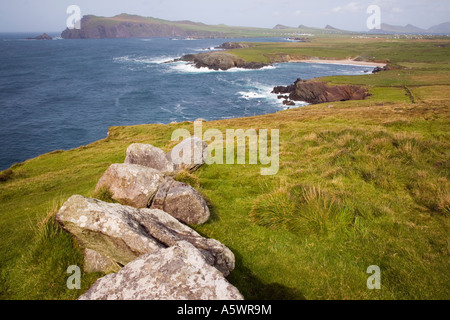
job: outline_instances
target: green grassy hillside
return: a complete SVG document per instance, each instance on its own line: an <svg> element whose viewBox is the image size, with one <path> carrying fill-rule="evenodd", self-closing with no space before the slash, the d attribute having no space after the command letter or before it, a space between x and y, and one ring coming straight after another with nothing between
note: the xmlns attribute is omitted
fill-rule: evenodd
<svg viewBox="0 0 450 320"><path fill-rule="evenodd" d="M367 86L372 94L368 100L309 106L262 116L207 122L202 129L280 129L280 172L274 176L260 176L260 165L206 165L194 174L182 173L176 177L196 187L208 200L212 215L208 224L194 228L204 236L220 240L236 254L236 268L228 278L247 299L448 299L450 294L449 257L450 172L449 151L450 58L448 41L366 41L347 38L322 40L287 48L285 44L265 44L258 53L255 48L235 50L238 55L264 60L271 53L284 53L290 48L297 54L331 58L360 57L390 61L403 68L365 76L323 78L330 83L353 83ZM173 130L184 127L193 133L193 124L187 122L170 125L148 125L110 128L108 138L73 150L53 152L16 165L0 174L0 299L76 299L102 274L83 274L81 290L67 290L66 283L68 265L83 265L82 253L76 242L54 222L54 213L73 194L92 196L97 181L110 164L124 161L126 148L134 142L149 143L168 151L176 144L170 141ZM378 264L382 273L382 290L372 290L366 288L367 267ZM296 79L286 79L285 85Z"/></svg>

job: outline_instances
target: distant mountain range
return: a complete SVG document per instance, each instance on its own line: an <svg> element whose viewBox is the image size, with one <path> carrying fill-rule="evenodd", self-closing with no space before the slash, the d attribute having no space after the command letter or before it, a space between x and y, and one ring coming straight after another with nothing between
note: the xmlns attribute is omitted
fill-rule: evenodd
<svg viewBox="0 0 450 320"><path fill-rule="evenodd" d="M313 28L301 25L297 28L279 24L272 29L263 28L241 27L236 27L223 25L207 25L203 23L189 21L185 20L181 21L170 21L161 19L142 17L137 15L121 14L113 17L102 17L91 15L84 16L81 21L81 29L67 29L62 32L61 37L67 39L100 38L175 37L210 38L253 37L276 37L291 36L302 33L315 34L354 34L358 33L335 28L329 25L324 28ZM381 29L370 31L370 33L380 33L423 34L427 33L438 34L450 34L450 22L431 27L427 30L421 29L411 25L404 26L406 27L382 24Z"/></svg>
<svg viewBox="0 0 450 320"><path fill-rule="evenodd" d="M428 29L423 29L410 24L403 26L398 26L386 24L385 23L381 24L381 29L370 30L370 33L376 33L399 34L450 34L450 22L446 22L438 25L433 26Z"/></svg>

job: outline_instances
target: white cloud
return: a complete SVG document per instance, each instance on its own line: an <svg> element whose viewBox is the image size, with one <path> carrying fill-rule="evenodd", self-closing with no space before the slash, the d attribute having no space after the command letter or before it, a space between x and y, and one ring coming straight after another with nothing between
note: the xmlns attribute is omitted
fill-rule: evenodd
<svg viewBox="0 0 450 320"><path fill-rule="evenodd" d="M339 6L332 9L333 12L338 13L354 13L359 12L365 8L365 7L358 2L351 2L344 6Z"/></svg>

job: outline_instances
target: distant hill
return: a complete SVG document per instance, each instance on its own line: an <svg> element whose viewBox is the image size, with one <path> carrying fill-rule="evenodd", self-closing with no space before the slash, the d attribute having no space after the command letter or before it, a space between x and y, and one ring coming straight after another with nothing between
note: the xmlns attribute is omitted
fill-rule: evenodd
<svg viewBox="0 0 450 320"><path fill-rule="evenodd" d="M283 37L291 35L296 36L300 30L296 28L287 26L279 25L272 29L264 28L240 27L222 25L209 25L202 23L185 20L179 21L171 21L149 17L144 17L136 15L121 14L113 17L103 17L92 15L87 15L82 18L81 23L81 29L67 29L62 32L61 37L65 39L108 38L129 38L152 37L170 37L211 38L264 37ZM313 28L306 31L321 33L324 29L315 29Z"/></svg>
<svg viewBox="0 0 450 320"><path fill-rule="evenodd" d="M263 28L241 27L222 25L209 25L202 23L185 20L179 21L171 21L149 17L144 17L136 15L130 15L125 13L111 17L101 17L93 15L87 15L82 18L81 23L81 29L67 29L62 32L61 37L65 39L106 38L128 38L151 37L179 37L202 38L272 37L276 37L297 36L301 33L313 34L317 35L326 34L354 34L358 33L335 28L329 25L324 28L312 28L301 25L297 28L278 24L273 29ZM395 26L382 23L381 30L373 30L369 33L382 34L414 34L445 33L450 34L450 21L430 28L426 30L410 25L404 26Z"/></svg>
<svg viewBox="0 0 450 320"><path fill-rule="evenodd" d="M135 15L122 14L110 18L91 15L84 16L81 21L81 29L67 29L62 32L61 37L65 39L100 38L119 38L142 37L215 37L224 35L223 32L208 29L206 25L189 21L170 21L153 18L147 18Z"/></svg>
<svg viewBox="0 0 450 320"><path fill-rule="evenodd" d="M326 25L325 29L328 30L340 30L333 27L330 25Z"/></svg>
<svg viewBox="0 0 450 320"><path fill-rule="evenodd" d="M381 29L376 30L371 30L370 33L375 33L398 34L450 34L450 22L446 22L448 23L443 23L432 27L428 29L423 29L410 24L403 26L390 25L385 23L381 24Z"/></svg>
<svg viewBox="0 0 450 320"><path fill-rule="evenodd" d="M450 34L450 22L446 22L432 27L428 29L429 32L434 33Z"/></svg>
<svg viewBox="0 0 450 320"><path fill-rule="evenodd" d="M293 27L286 26L284 25L279 24L277 25L272 29L277 30L279 30L292 29Z"/></svg>
<svg viewBox="0 0 450 320"><path fill-rule="evenodd" d="M373 30L373 32L378 33L392 33L409 34L420 33L424 33L427 31L426 30L416 27L410 24L409 24L405 26L397 26L384 23L381 24L381 29L376 30Z"/></svg>

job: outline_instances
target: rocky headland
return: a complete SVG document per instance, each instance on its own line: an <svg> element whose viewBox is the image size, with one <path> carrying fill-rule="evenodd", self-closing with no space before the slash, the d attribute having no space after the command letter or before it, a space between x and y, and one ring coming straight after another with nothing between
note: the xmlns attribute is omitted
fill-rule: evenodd
<svg viewBox="0 0 450 320"><path fill-rule="evenodd" d="M203 24L186 21L167 21L159 19L147 18L135 15L123 14L109 18L87 15L81 19L81 29L65 29L60 36L65 39L89 39L112 38L129 38L152 37L191 37L198 38L223 37L224 33L209 30Z"/></svg>
<svg viewBox="0 0 450 320"><path fill-rule="evenodd" d="M271 65L269 64L254 62L248 62L243 59L236 56L232 54L225 52L205 52L207 53L191 54L185 55L175 61L184 61L192 63L195 67L200 68L206 68L214 70L220 70L224 71L233 68L255 69L259 69Z"/></svg>
<svg viewBox="0 0 450 320"><path fill-rule="evenodd" d="M287 105L292 105L291 101L301 101L313 104L317 104L329 102L356 100L363 100L370 95L367 88L351 85L336 85L330 86L322 82L311 80L306 81L299 79L297 79L294 84L287 86L278 86L273 89L272 94L278 94L278 99L285 99L284 104Z"/></svg>

